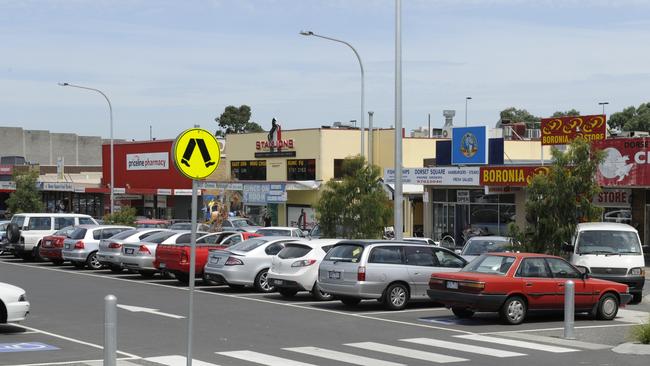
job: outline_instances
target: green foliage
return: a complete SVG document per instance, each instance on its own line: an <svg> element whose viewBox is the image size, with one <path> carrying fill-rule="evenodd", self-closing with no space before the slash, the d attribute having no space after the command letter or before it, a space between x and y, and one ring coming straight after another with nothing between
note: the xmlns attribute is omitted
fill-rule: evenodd
<svg viewBox="0 0 650 366"><path fill-rule="evenodd" d="M369 166L362 156L347 157L342 164L343 180L331 180L327 182L316 207L320 227L324 237L337 237L353 239L364 239L381 238L384 229L392 218L392 205L386 194L380 180L381 174L378 166Z"/></svg>
<svg viewBox="0 0 650 366"><path fill-rule="evenodd" d="M122 207L120 211L116 211L112 214L105 215L103 219L105 224L122 225L131 226L135 226L136 216L136 209L132 207Z"/></svg>
<svg viewBox="0 0 650 366"><path fill-rule="evenodd" d="M526 214L527 224L523 230L513 225L510 229L510 235L523 244L523 250L540 253L560 254L562 243L569 242L578 222L595 221L601 220L602 209L592 203L592 198L601 190L595 178L598 166L603 159L603 151L592 151L589 142L583 139L576 139L565 153L553 148L552 152L553 163L549 168L548 175L536 175L527 188Z"/></svg>
<svg viewBox="0 0 650 366"><path fill-rule="evenodd" d="M501 121L508 121L513 123L520 122L526 122L526 123L530 129L536 124L540 122L540 117L535 116L531 114L525 109L517 109L514 107L510 107L500 112L500 117Z"/></svg>
<svg viewBox="0 0 650 366"><path fill-rule="evenodd" d="M580 116L580 112L579 111L575 109L570 109L572 110L564 111L555 111L551 117L557 118L562 117L567 117Z"/></svg>
<svg viewBox="0 0 650 366"><path fill-rule="evenodd" d="M634 327L632 330L632 335L634 339L635 340L643 344L650 344L650 317L648 321L648 322Z"/></svg>
<svg viewBox="0 0 650 366"><path fill-rule="evenodd" d="M624 109L623 111L614 113L610 116L608 123L610 128L617 128L624 131L650 131L650 102L646 103L643 103L637 108L630 106Z"/></svg>
<svg viewBox="0 0 650 366"><path fill-rule="evenodd" d="M8 210L12 213L36 213L44 211L44 206L41 199L41 195L36 186L39 175L38 170L30 170L26 172L14 172L13 178L16 184L16 191L12 192L6 202Z"/></svg>
<svg viewBox="0 0 650 366"><path fill-rule="evenodd" d="M250 132L264 132L264 129L259 124L250 121L251 113L251 108L246 105L242 105L238 108L229 104L220 116L215 119L219 126L219 130L215 131L215 135L223 137L227 134L243 133Z"/></svg>

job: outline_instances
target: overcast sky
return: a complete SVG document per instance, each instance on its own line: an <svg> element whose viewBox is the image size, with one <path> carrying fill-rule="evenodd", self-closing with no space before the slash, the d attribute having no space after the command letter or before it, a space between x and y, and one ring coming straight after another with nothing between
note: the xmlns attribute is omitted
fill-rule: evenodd
<svg viewBox="0 0 650 366"><path fill-rule="evenodd" d="M256 0L170 1L122 0L0 0L0 126L19 126L23 128L108 136L108 113L105 101L95 93L56 86L63 81L99 88L110 97L114 109L116 138L148 139L151 124L156 138L172 138L195 123L214 131L216 118L227 105L250 104L254 120L267 129L275 116L285 129L313 127L360 118L360 72L354 53L342 44L297 34L303 29L347 41L358 49L366 69L366 110L374 110L376 125L388 127L394 120L394 0ZM403 0L403 122L408 130L425 125L430 112L433 126L443 125L442 109L457 109L456 124L464 124L465 96L470 96L468 124L495 124L500 110L512 106L528 109L531 113L545 117L557 110L576 108L584 114L600 113L599 101L609 101L608 113L649 100L650 80L650 1L616 0L535 0Z"/></svg>

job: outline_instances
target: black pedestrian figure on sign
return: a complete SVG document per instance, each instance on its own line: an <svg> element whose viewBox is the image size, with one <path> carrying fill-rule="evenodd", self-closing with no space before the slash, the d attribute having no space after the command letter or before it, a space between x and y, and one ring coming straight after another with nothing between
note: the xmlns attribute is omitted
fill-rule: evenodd
<svg viewBox="0 0 650 366"><path fill-rule="evenodd" d="M191 138L184 152L181 162L188 167L190 167L189 159L190 160L196 145L198 145L201 154L206 168L216 164L216 163L212 161L208 150L204 140L200 138Z"/></svg>

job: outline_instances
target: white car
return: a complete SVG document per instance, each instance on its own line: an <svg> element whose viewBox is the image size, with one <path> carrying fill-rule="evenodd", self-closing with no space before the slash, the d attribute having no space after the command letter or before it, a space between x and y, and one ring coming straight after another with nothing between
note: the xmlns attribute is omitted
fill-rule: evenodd
<svg viewBox="0 0 650 366"><path fill-rule="evenodd" d="M14 322L18 322L24 320L29 312L30 304L26 299L25 292L22 288L5 283L0 282L0 324Z"/></svg>
<svg viewBox="0 0 650 366"><path fill-rule="evenodd" d="M317 282L319 264L333 245L341 241L343 239L316 239L312 240L303 240L286 244L284 249L279 252L278 255L273 257L271 267L269 271L268 276L270 283L275 286L280 294L286 297L291 297L300 291L307 291L311 292L312 296L318 300L331 300L332 296L319 290Z"/></svg>
<svg viewBox="0 0 650 366"><path fill-rule="evenodd" d="M293 227L263 227L254 232L259 235L268 236L281 236L294 237L298 237L305 238L305 233L301 229Z"/></svg>
<svg viewBox="0 0 650 366"><path fill-rule="evenodd" d="M411 242L426 244L437 246L440 246L439 242L437 243L432 239L431 238L419 237L408 237L403 239L404 241Z"/></svg>
<svg viewBox="0 0 650 366"><path fill-rule="evenodd" d="M260 292L273 292L276 288L268 282L268 271L271 266L272 258L282 250L288 242L295 242L298 238L271 236L250 238L231 246L226 250L212 251L209 255L207 263L204 268L203 278L206 283L213 282L221 284L226 284L233 288L241 288L245 286L252 286Z"/></svg>

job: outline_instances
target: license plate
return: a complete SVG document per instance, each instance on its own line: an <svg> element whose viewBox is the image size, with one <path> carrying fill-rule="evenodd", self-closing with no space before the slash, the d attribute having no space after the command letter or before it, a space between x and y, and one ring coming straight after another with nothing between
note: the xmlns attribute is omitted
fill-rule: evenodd
<svg viewBox="0 0 650 366"><path fill-rule="evenodd" d="M160 263L159 266L161 268L166 268L166 264L164 263Z"/></svg>
<svg viewBox="0 0 650 366"><path fill-rule="evenodd" d="M328 272L329 279L340 279L341 277L341 272L332 271Z"/></svg>
<svg viewBox="0 0 650 366"><path fill-rule="evenodd" d="M283 285L284 283L284 281L283 280L275 279L274 282L275 285Z"/></svg>
<svg viewBox="0 0 650 366"><path fill-rule="evenodd" d="M458 282L452 281L447 281L446 284L446 288L451 289L458 289Z"/></svg>
<svg viewBox="0 0 650 366"><path fill-rule="evenodd" d="M221 258L217 257L215 258L210 258L209 261L210 264L217 264L219 263L219 259Z"/></svg>
<svg viewBox="0 0 650 366"><path fill-rule="evenodd" d="M71 248L71 244L65 244L65 249L70 249Z"/></svg>
<svg viewBox="0 0 650 366"><path fill-rule="evenodd" d="M132 248L125 248L125 253L128 254L132 254L134 253L134 249Z"/></svg>

